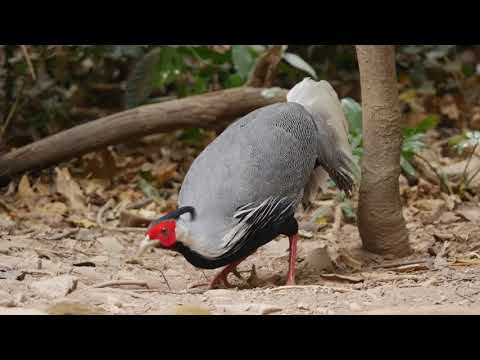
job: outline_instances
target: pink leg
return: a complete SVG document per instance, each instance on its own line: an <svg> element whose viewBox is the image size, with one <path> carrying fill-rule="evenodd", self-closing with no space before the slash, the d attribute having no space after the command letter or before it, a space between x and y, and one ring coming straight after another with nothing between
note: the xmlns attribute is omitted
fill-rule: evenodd
<svg viewBox="0 0 480 360"><path fill-rule="evenodd" d="M215 277L210 286L210 289L214 289L218 284L223 282L224 284L227 288L231 288L233 287L228 281L228 276L231 272L236 270L237 266L247 258L243 258L229 265L225 268Z"/></svg>
<svg viewBox="0 0 480 360"><path fill-rule="evenodd" d="M289 268L287 278L287 285L295 285L295 271L297 255L297 248L298 234L294 235L289 238L290 242L289 259Z"/></svg>

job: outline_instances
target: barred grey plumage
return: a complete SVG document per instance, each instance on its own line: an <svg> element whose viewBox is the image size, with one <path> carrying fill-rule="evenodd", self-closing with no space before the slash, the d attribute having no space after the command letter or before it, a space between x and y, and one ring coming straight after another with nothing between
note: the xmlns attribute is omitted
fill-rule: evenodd
<svg viewBox="0 0 480 360"><path fill-rule="evenodd" d="M204 150L192 165L184 181L179 196L179 207L190 206L195 208L196 218L193 222L187 215L181 218L176 225L188 234L190 248L205 258L216 259L242 247L244 242L264 227L272 224L282 216L292 216L297 206L301 202L305 192L315 192L324 180L326 171L342 190L350 192L354 183L352 157L347 135L346 122L336 94L328 83L306 79L290 91L288 103L276 104L257 110L238 120L229 127Z"/></svg>

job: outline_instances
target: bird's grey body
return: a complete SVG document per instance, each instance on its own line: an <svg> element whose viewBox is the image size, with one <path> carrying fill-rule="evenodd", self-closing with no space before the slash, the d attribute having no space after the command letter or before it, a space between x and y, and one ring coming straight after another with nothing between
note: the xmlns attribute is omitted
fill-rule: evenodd
<svg viewBox="0 0 480 360"><path fill-rule="evenodd" d="M345 163L335 139L335 133L321 114L312 114L303 106L297 103L283 103L269 106L255 111L240 119L230 126L205 149L193 163L183 183L179 197L179 207L190 206L195 208L196 218L192 221L188 215L182 217L179 222L193 241L190 247L203 257L214 259L239 248L235 243L241 243L246 231L245 216L258 223L273 220L271 216L293 215L296 208L301 201L305 190L315 173L315 169L321 166L330 174L342 174L338 171Z"/></svg>

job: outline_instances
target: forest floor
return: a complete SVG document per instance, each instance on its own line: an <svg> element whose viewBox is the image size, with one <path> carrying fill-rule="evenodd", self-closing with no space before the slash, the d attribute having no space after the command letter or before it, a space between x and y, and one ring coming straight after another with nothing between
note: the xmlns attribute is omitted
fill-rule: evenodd
<svg viewBox="0 0 480 360"><path fill-rule="evenodd" d="M284 287L288 262L288 239L280 238L262 248L239 267L246 281L241 281L232 276L229 280L239 288L213 290L193 286L211 279L217 271L201 271L189 265L181 255L165 251L154 250L141 259L133 259L143 235L141 231L129 231L128 227L139 227L144 218L152 218L175 207L179 185L191 162L203 146L191 147L177 141L168 142L165 137L157 137L131 147L121 147L89 156L37 177L25 177L11 185L2 198L0 205L0 314L214 314L218 315L241 314L316 314L480 314L480 208L477 201L463 202L453 195L440 194L436 186L421 180L417 186L410 187L402 181L402 197L405 203L404 213L415 253L410 258L398 260L387 259L362 251L357 227L340 217L335 199L325 197L316 201L311 212L298 212L302 230L297 265L297 287ZM145 193L153 200L145 202Z"/></svg>

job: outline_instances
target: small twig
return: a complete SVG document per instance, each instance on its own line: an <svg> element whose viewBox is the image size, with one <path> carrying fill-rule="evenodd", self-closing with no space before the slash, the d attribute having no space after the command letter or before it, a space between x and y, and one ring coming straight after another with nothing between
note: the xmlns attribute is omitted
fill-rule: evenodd
<svg viewBox="0 0 480 360"><path fill-rule="evenodd" d="M387 269L395 268L408 265L417 265L423 264L429 261L429 259L425 258L427 259L420 259L406 260L394 262L389 263L385 264L376 265L371 268L376 269L382 268Z"/></svg>
<svg viewBox="0 0 480 360"><path fill-rule="evenodd" d="M398 274L387 276L389 275L385 275L374 273L362 273L361 276L366 280L368 280L378 282L387 282L403 280L410 280L418 282L420 280L421 280L419 276L413 275L403 275L405 274L399 275Z"/></svg>
<svg viewBox="0 0 480 360"><path fill-rule="evenodd" d="M141 200L130 204L125 207L125 210L135 210L140 209L151 204L154 201L150 198L146 198L148 199L143 199Z"/></svg>
<svg viewBox="0 0 480 360"><path fill-rule="evenodd" d="M434 173L437 176L439 180L439 184L445 189L446 189L449 195L452 194L452 190L449 183L447 179L440 175L436 168L425 158L417 153L413 155L418 158L424 162Z"/></svg>
<svg viewBox="0 0 480 360"><path fill-rule="evenodd" d="M49 241L58 241L69 237L79 232L80 229L71 229L67 231L67 232L59 234L58 235L46 238L42 239L44 240Z"/></svg>
<svg viewBox="0 0 480 360"><path fill-rule="evenodd" d="M178 295L193 294L190 292L183 292L167 291L159 289L145 289L141 290L134 290L135 292L140 293L154 293L167 294Z"/></svg>
<svg viewBox="0 0 480 360"><path fill-rule="evenodd" d="M467 179L467 174L468 168L471 162L476 150L478 147L478 142L473 148L473 149L470 155L467 160L467 162L462 175L462 179L463 183L466 183Z"/></svg>
<svg viewBox="0 0 480 360"><path fill-rule="evenodd" d="M201 271L203 275L207 282L211 282L210 281L207 276L205 272L203 270Z"/></svg>
<svg viewBox="0 0 480 360"><path fill-rule="evenodd" d="M340 230L342 226L343 220L343 211L341 205L342 204L338 204L335 209L334 220L334 222L332 230L334 234L337 234Z"/></svg>
<svg viewBox="0 0 480 360"><path fill-rule="evenodd" d="M103 221L104 213L108 210L112 208L115 203L114 199L110 199L98 212L96 220L98 225L102 228L106 227Z"/></svg>
<svg viewBox="0 0 480 360"><path fill-rule="evenodd" d="M141 281L121 280L119 281L112 281L99 284L92 287L93 288L98 289L110 287L125 286L135 286L144 287L148 289L149 289L149 286L147 282Z"/></svg>
<svg viewBox="0 0 480 360"><path fill-rule="evenodd" d="M31 75L33 80L36 80L36 75L29 53L28 55L28 51L25 45L20 45L22 52L29 69Z"/></svg>
<svg viewBox="0 0 480 360"><path fill-rule="evenodd" d="M14 212L14 208L5 202L1 199L0 200L0 206L4 207L8 212L12 213Z"/></svg>
<svg viewBox="0 0 480 360"><path fill-rule="evenodd" d="M299 286L286 286L269 289L269 291L278 292L276 291L289 290L307 289L318 290L331 290L337 292L345 293L347 292L351 292L356 291L353 289L333 287L332 287L317 285L301 285L303 286L297 285Z"/></svg>
<svg viewBox="0 0 480 360"><path fill-rule="evenodd" d="M255 65L250 75L246 86L259 87L270 87L272 84L275 78L279 64L281 63L283 54L283 46L277 45L270 49L260 56Z"/></svg>
<svg viewBox="0 0 480 360"><path fill-rule="evenodd" d="M465 182L465 188L468 188L473 180L475 179L480 172L480 168L478 169L477 169L473 175Z"/></svg>
<svg viewBox="0 0 480 360"><path fill-rule="evenodd" d="M1 129L1 135L3 138L7 132L11 122L16 112L20 100L20 96L21 88L18 92L17 90L17 95L14 104L13 104Z"/></svg>
<svg viewBox="0 0 480 360"><path fill-rule="evenodd" d="M146 265L140 264L144 269L152 271L159 271L162 276L167 286L170 291L172 290L170 285L163 271L160 269L154 266L150 265Z"/></svg>
<svg viewBox="0 0 480 360"><path fill-rule="evenodd" d="M75 247L74 246L72 253L76 252L88 257L93 257L97 255L98 254L93 253L89 253L79 249Z"/></svg>
<svg viewBox="0 0 480 360"><path fill-rule="evenodd" d="M469 297L465 295L460 294L458 290L459 289L461 285L460 285L455 288L455 294L460 297L467 300L472 303L475 303L475 300L474 300Z"/></svg>
<svg viewBox="0 0 480 360"><path fill-rule="evenodd" d="M147 230L144 228L117 227L112 227L105 225L103 221L104 215L104 213L108 210L112 208L115 202L114 199L110 199L100 210L97 215L97 216L96 220L99 227L105 230L123 232L136 232L143 233Z"/></svg>

